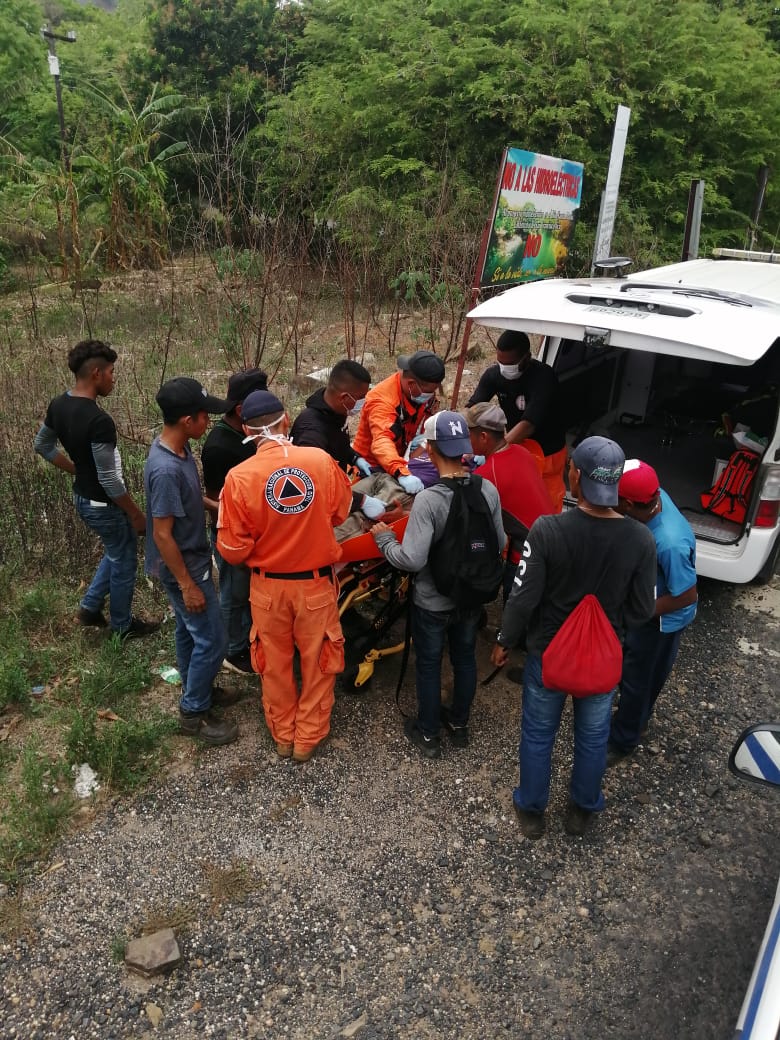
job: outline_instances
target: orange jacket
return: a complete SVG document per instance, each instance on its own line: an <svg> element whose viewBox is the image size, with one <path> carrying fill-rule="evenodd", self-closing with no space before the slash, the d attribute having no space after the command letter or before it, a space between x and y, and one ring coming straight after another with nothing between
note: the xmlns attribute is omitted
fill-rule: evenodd
<svg viewBox="0 0 780 1040"><path fill-rule="evenodd" d="M287 457L282 446L274 442L263 442L254 457L236 466L228 472L220 499L217 544L220 553L229 564L241 563L273 572L295 572L313 570L330 564L340 559L341 551L333 532L333 527L344 522L352 506L351 486L345 474L330 456L320 449L286 445Z"/></svg>
<svg viewBox="0 0 780 1040"><path fill-rule="evenodd" d="M409 470L403 455L409 443L417 433L424 420L433 412L435 397L422 404L415 404L404 396L401 385L401 373L397 372L382 381L369 391L360 414L359 426L353 443L353 449L371 465L380 467L393 476L409 475Z"/></svg>

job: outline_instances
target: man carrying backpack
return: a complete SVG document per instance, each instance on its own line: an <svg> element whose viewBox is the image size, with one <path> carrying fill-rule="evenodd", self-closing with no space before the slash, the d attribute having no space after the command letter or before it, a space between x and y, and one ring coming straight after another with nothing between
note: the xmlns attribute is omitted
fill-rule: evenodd
<svg viewBox="0 0 780 1040"><path fill-rule="evenodd" d="M506 663L509 648L515 646L526 631L528 652L525 665L520 748L520 781L512 796L522 833L531 840L541 838L545 827L545 812L549 796L552 752L568 693L574 694L574 756L565 829L569 835L583 836L594 812L604 810L601 781L605 770L612 703L620 676L620 646L626 627L641 625L653 616L656 557L653 536L644 525L617 512L619 482L625 461L622 449L614 442L602 437L588 437L572 452L568 472L570 490L577 499L577 507L562 514L537 518L529 532L491 659L497 667ZM594 629L600 614L599 636L594 638L592 629L570 640L568 653L549 658L555 638L567 628L568 617L581 608L589 595ZM616 645L607 669L597 669L599 655L610 642ZM553 685L548 673L569 670L571 685L558 680Z"/></svg>
<svg viewBox="0 0 780 1040"><path fill-rule="evenodd" d="M444 410L426 419L423 432L441 480L416 494L402 545L388 526L380 522L371 529L376 542L385 557L398 569L416 573L412 602L411 628L415 654L418 718L406 720L404 730L408 740L428 759L438 758L441 752L440 729L443 725L455 747L467 747L470 709L476 690L476 638L482 606L495 598L502 580L501 550L505 540L498 494L491 483L469 475L461 459L472 451L466 419L459 413ZM446 642L455 680L451 707L441 705L441 664Z"/></svg>

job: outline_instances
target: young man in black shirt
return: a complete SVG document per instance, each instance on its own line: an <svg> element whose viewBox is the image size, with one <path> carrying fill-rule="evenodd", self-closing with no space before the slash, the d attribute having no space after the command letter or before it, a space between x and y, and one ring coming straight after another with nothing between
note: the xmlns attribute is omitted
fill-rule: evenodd
<svg viewBox="0 0 780 1040"><path fill-rule="evenodd" d="M542 516L530 528L491 659L497 667L506 663L509 648L516 646L525 632L528 650L525 664L520 749L520 781L512 797L523 835L534 840L542 837L550 786L552 752L568 691L547 688L543 681L543 656L552 639L586 594L594 594L621 643L627 628L643 624L652 617L655 606L656 556L653 536L645 526L617 512L619 482L625 461L623 451L614 441L596 436L583 440L572 453L569 469L569 485L579 504L562 515ZM564 824L567 834L583 835L593 814L605 808L601 783L606 766L607 746L615 688L607 692L573 698L574 757L570 785L570 803ZM583 657L591 646L582 644Z"/></svg>
<svg viewBox="0 0 780 1040"><path fill-rule="evenodd" d="M565 491L563 476L566 460L565 431L565 416L560 415L557 407L558 387L557 377L551 368L531 356L529 339L525 333L509 329L502 333L497 342L496 351L497 363L486 369L468 403L467 407L496 398L507 419L506 443L513 444L529 439L537 440L545 456L542 476L556 512L561 512Z"/></svg>
<svg viewBox="0 0 780 1040"><path fill-rule="evenodd" d="M359 414L370 386L371 374L356 361L345 359L336 363L330 372L327 384L309 397L304 408L293 423L289 437L296 446L317 447L327 452L345 472L352 466L365 478L372 478L371 465L355 451L350 442L348 418ZM372 520L384 516L387 507L383 501L369 493L353 491L352 513L359 511Z"/></svg>
<svg viewBox="0 0 780 1040"><path fill-rule="evenodd" d="M97 339L77 343L68 354L68 366L76 379L74 388L51 401L34 443L35 451L58 468L73 475L73 493L75 506L84 523L97 534L104 546L104 555L80 605L78 620L83 625L106 627L107 622L102 612L105 600L109 596L111 631L124 639L144 636L156 630L160 625L133 617L131 610L137 567L137 535L145 532L145 515L136 504L124 485L115 424L111 418L97 403L97 398L109 395L114 388L114 364L118 354L110 347ZM58 440L68 454L58 450Z"/></svg>
<svg viewBox="0 0 780 1040"><path fill-rule="evenodd" d="M205 497L204 501L211 518L210 540L218 571L221 616L228 639L228 645L224 666L233 671L249 674L253 673L249 650L249 636L252 622L249 602L250 572L244 564L230 565L222 558L216 546L216 526L220 494L227 474L233 467L254 456L257 447L253 441L245 444L240 405L252 391L267 389L267 374L258 368L236 371L229 377L227 397L231 409L218 420L208 435L201 451Z"/></svg>

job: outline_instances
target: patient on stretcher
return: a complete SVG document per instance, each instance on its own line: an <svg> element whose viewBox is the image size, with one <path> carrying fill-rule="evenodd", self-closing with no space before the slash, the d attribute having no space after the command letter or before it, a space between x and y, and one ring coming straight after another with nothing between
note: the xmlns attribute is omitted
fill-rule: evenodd
<svg viewBox="0 0 780 1040"><path fill-rule="evenodd" d="M395 507L397 511L390 519L397 519L403 514L408 514L414 497L406 494L396 479L382 470L356 482L353 486L353 491L379 499L391 509ZM360 511L352 514L341 524L333 529L338 542L343 542L369 531L372 523Z"/></svg>

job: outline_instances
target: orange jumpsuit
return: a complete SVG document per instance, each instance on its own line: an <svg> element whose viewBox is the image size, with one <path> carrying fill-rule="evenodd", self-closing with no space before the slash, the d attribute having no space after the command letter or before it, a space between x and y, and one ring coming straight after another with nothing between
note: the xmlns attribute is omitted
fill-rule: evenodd
<svg viewBox="0 0 780 1040"><path fill-rule="evenodd" d="M347 477L332 458L320 449L260 442L256 455L228 472L220 500L217 547L229 564L244 563L252 569L250 597L254 634L251 647L254 665L262 677L262 700L267 725L277 745L293 745L296 754L311 750L328 735L336 678L344 666L344 641L340 623L332 565L342 555L332 528L343 522L351 510L352 494ZM299 691L292 671L295 647L300 654L301 686Z"/></svg>
<svg viewBox="0 0 780 1040"><path fill-rule="evenodd" d="M411 474L403 456L409 443L417 433L422 423L434 411L435 397L421 404L415 404L404 395L401 385L401 373L397 372L382 381L369 391L360 414L359 426L353 442L353 450L373 467L380 467L394 477Z"/></svg>

